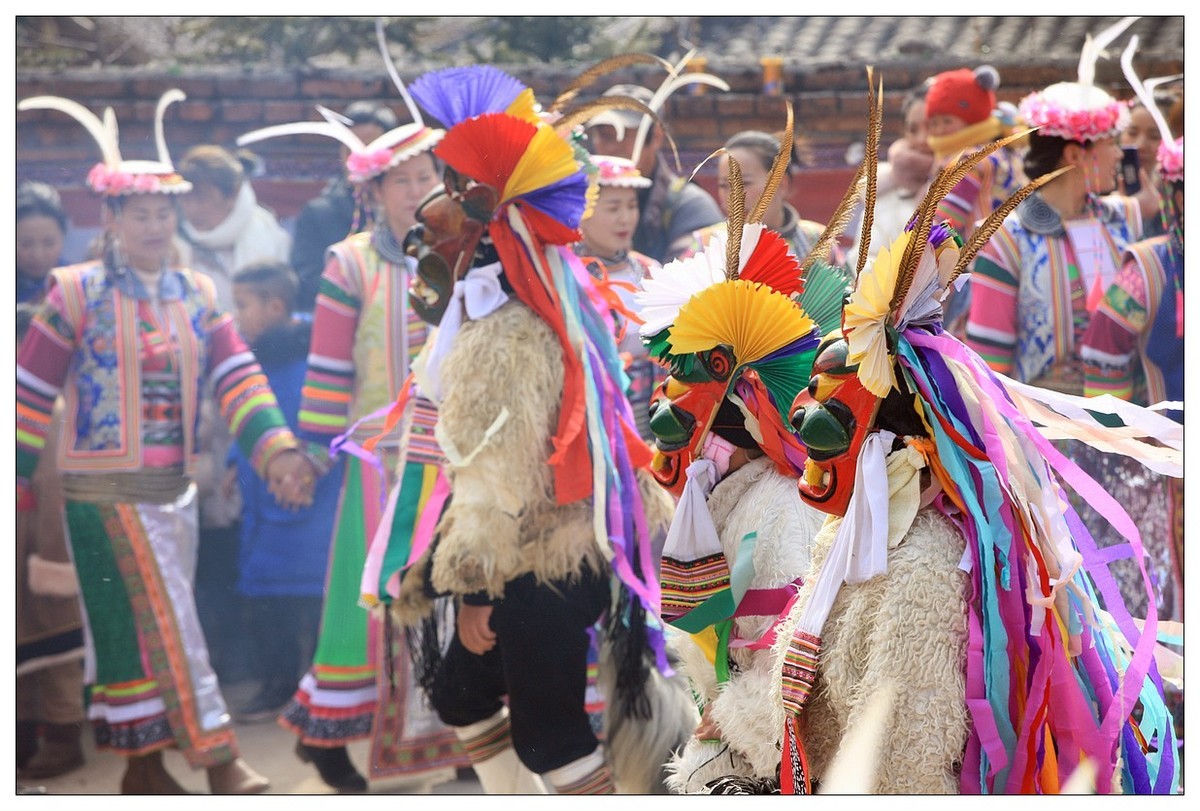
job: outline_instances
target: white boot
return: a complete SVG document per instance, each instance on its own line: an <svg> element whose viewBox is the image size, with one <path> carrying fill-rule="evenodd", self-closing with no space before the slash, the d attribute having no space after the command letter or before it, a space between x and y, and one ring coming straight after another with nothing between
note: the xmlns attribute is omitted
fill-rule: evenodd
<svg viewBox="0 0 1200 811"><path fill-rule="evenodd" d="M511 740L511 728L508 711L507 706L492 717L468 726L453 728L464 747L482 787L487 794L546 794L547 790L541 778L532 772L519 761Z"/></svg>
<svg viewBox="0 0 1200 811"><path fill-rule="evenodd" d="M615 790L612 772L605 760L602 748L598 746L592 753L556 769L546 772L543 777L554 789L556 794L614 794Z"/></svg>

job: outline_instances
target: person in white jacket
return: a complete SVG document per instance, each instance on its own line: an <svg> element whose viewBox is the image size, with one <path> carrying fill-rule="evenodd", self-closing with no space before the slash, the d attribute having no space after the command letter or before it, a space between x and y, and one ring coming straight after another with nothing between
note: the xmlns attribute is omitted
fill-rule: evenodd
<svg viewBox="0 0 1200 811"><path fill-rule="evenodd" d="M181 262L184 266L208 274L216 285L218 300L225 308L233 310L231 278L238 270L252 263L267 261L288 262L291 237L272 212L259 205L242 163L236 156L220 146L206 144L194 147L185 154L178 166L179 173L193 185L193 190L181 198L184 217L180 223L183 240Z"/></svg>

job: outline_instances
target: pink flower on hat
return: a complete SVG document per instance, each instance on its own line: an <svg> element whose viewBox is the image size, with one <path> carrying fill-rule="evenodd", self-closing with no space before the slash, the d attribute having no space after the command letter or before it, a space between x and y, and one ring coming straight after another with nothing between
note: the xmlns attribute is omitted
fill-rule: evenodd
<svg viewBox="0 0 1200 811"><path fill-rule="evenodd" d="M132 186L132 190L139 193L151 193L159 191L161 187L158 176L147 174L141 174L133 178Z"/></svg>
<svg viewBox="0 0 1200 811"><path fill-rule="evenodd" d="M381 148L370 152L355 152L350 155L346 163L350 179L356 183L362 183L387 170L391 162L394 152L389 148Z"/></svg>
<svg viewBox="0 0 1200 811"><path fill-rule="evenodd" d="M1184 165L1183 152L1183 138L1181 137L1172 142L1165 140L1161 142L1157 152L1157 159L1160 173L1164 180L1175 182L1183 180Z"/></svg>

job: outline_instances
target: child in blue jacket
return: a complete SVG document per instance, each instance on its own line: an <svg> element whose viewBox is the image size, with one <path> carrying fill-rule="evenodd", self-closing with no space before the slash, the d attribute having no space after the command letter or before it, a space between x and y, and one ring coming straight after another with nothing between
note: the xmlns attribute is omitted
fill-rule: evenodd
<svg viewBox="0 0 1200 811"><path fill-rule="evenodd" d="M235 444L230 451L226 481L232 486L234 474L243 499L237 592L243 597L256 661L251 664L261 690L234 715L241 722L273 719L291 697L311 658L319 624L333 521L335 517L341 473L319 478L311 507L290 511L280 507ZM298 288L297 276L286 263L267 262L248 265L233 276L236 322L266 375L290 427L295 428L305 374L312 320L305 314L293 314Z"/></svg>

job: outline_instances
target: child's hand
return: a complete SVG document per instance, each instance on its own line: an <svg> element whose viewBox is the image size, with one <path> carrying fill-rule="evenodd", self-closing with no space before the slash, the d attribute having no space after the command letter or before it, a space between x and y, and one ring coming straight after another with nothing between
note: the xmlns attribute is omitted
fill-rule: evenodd
<svg viewBox="0 0 1200 811"><path fill-rule="evenodd" d="M311 506L316 477L316 470L305 454L293 449L281 452L270 461L267 470L267 478L270 492L282 506L291 510Z"/></svg>

